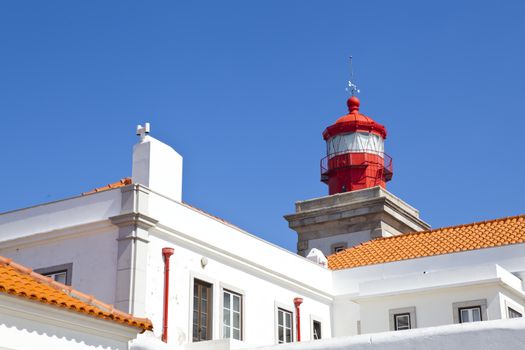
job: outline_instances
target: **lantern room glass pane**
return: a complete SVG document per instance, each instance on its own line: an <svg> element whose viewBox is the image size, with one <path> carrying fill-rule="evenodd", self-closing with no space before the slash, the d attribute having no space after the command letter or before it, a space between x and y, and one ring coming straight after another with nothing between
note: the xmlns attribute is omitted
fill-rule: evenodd
<svg viewBox="0 0 525 350"><path fill-rule="evenodd" d="M327 141L327 155L330 155L338 153L353 152L357 153L362 152L372 153L382 155L384 151L384 140L379 136L372 133L356 132L346 134L336 135Z"/></svg>

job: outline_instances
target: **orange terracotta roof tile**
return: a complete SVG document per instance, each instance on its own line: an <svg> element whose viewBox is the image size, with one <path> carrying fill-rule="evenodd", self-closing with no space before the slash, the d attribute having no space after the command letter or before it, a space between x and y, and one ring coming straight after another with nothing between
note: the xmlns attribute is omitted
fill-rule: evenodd
<svg viewBox="0 0 525 350"><path fill-rule="evenodd" d="M82 193L82 195L87 195L112 189L126 186L132 184L132 180L130 177L126 177L117 182L109 184L105 186L96 188L90 191Z"/></svg>
<svg viewBox="0 0 525 350"><path fill-rule="evenodd" d="M142 331L149 330L153 328L151 321L145 318L139 318L115 309L112 305L106 304L96 299L92 296L82 293L68 286L53 280L52 278L44 276L34 272L29 268L16 263L10 259L0 256L0 292L19 297L40 302L51 306L60 308L98 318L142 329Z"/></svg>
<svg viewBox="0 0 525 350"><path fill-rule="evenodd" d="M444 254L473 250L520 243L525 243L525 215L516 216L456 226L442 228L426 231L410 233L397 236L375 239L347 249L338 253L328 256L329 269L336 270L397 261Z"/></svg>

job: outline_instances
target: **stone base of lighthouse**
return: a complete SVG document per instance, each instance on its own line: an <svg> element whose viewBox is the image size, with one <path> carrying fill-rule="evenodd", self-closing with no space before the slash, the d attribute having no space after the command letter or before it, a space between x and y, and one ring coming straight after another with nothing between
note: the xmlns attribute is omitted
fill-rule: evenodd
<svg viewBox="0 0 525 350"><path fill-rule="evenodd" d="M392 236L410 232L426 230L431 227L419 218L419 211L409 205L383 188L377 187L337 194L309 200L295 202L296 213L285 216L290 228L296 231L298 235L297 253L305 257L312 248L316 248L322 251L327 256L344 247L350 247L375 238Z"/></svg>

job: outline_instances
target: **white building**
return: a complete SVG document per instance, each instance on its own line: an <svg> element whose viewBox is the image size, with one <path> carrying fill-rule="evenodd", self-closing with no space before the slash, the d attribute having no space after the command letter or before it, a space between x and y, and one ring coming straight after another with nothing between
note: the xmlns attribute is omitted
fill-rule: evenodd
<svg viewBox="0 0 525 350"><path fill-rule="evenodd" d="M0 256L0 349L18 350L31 349L76 349L80 350L95 349L104 349L121 350L128 349L128 345L138 334L151 329L152 325L148 319L140 319L116 310L94 298L55 281L50 277L45 277L35 273L30 269Z"/></svg>
<svg viewBox="0 0 525 350"><path fill-rule="evenodd" d="M525 217L521 216L429 231L429 226L419 218L419 212L383 188L392 175L383 152L384 127L359 113L359 101L349 102L350 113L325 131L329 152L323 177L334 193L325 197L296 203L296 213L286 216L290 226L298 232L298 254L287 251L182 201L182 157L169 146L149 136L149 126L139 128L140 139L133 149L132 177L75 197L0 214L0 254L81 290L122 311L152 320L154 335L172 344L188 348L239 348L370 333L517 317L523 315L525 262ZM314 248L319 250L308 258L303 258Z"/></svg>

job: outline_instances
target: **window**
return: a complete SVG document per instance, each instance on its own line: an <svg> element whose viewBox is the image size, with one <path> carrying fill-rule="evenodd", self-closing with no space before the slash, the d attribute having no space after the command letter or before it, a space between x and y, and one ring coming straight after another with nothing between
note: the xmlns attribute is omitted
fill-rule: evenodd
<svg viewBox="0 0 525 350"><path fill-rule="evenodd" d="M404 330L416 328L416 307L405 307L401 308L393 309L389 310L389 318L390 330L393 331Z"/></svg>
<svg viewBox="0 0 525 350"><path fill-rule="evenodd" d="M519 312L510 307L508 307L507 310L508 314L508 318L519 318L523 316L522 313Z"/></svg>
<svg viewBox="0 0 525 350"><path fill-rule="evenodd" d="M293 341L292 324L292 312L285 310L281 308L278 308L278 343L289 343Z"/></svg>
<svg viewBox="0 0 525 350"><path fill-rule="evenodd" d="M321 339L322 337L321 326L321 322L314 320L313 323L312 327L313 329L313 338L314 340Z"/></svg>
<svg viewBox="0 0 525 350"><path fill-rule="evenodd" d="M331 249L332 253L337 253L343 251L347 248L347 243L345 242L340 242L338 243L332 244Z"/></svg>
<svg viewBox="0 0 525 350"><path fill-rule="evenodd" d="M230 338L240 340L242 340L242 295L227 290L223 290L223 338Z"/></svg>
<svg viewBox="0 0 525 350"><path fill-rule="evenodd" d="M404 313L402 314L395 314L394 316L394 320L395 330L406 330L411 328L410 323L410 313Z"/></svg>
<svg viewBox="0 0 525 350"><path fill-rule="evenodd" d="M211 331L212 305L212 285L208 283L195 279L194 282L193 305L193 341L195 342L205 340L210 340L212 336Z"/></svg>
<svg viewBox="0 0 525 350"><path fill-rule="evenodd" d="M454 323L462 323L482 321L488 319L487 314L487 299L479 299L481 300L476 300L460 302L453 303L453 319Z"/></svg>
<svg viewBox="0 0 525 350"><path fill-rule="evenodd" d="M459 313L459 319L460 323L464 323L481 321L482 320L481 315L481 307L479 306L476 306L472 307L460 308L458 309Z"/></svg>
<svg viewBox="0 0 525 350"><path fill-rule="evenodd" d="M68 263L70 264L66 264L37 269L33 270L36 272L45 276L51 277L56 281L67 285L71 285L72 273L72 263Z"/></svg>

